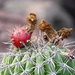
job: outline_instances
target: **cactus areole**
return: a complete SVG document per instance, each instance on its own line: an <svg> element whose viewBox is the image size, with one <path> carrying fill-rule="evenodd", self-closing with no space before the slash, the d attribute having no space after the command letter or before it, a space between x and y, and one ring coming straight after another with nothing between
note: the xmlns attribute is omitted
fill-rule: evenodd
<svg viewBox="0 0 75 75"><path fill-rule="evenodd" d="M31 34L26 31L26 30L22 28L19 28L15 29L11 36L12 44L18 48L20 48L24 47L24 44L26 44L28 39L29 40L30 40Z"/></svg>

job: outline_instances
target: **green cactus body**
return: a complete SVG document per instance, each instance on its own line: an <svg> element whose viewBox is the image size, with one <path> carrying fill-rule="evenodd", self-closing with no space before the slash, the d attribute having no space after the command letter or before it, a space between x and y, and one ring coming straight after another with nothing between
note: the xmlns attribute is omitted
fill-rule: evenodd
<svg viewBox="0 0 75 75"><path fill-rule="evenodd" d="M63 47L63 45L60 49L59 44L59 40L55 45L54 42L52 42L52 40L54 41L56 39L51 38L51 42L47 40L47 43L46 40L42 37L45 36L41 33L43 35L39 35L38 39L33 42L32 41L32 40L28 42L27 42L30 38L33 30L34 29L34 25L38 19L36 19L36 15L32 13L31 13L27 20L29 23L29 27L28 31L29 29L28 33L25 29L25 32L24 29L20 28L19 32L17 31L15 31L15 32L12 36L13 43L12 44L14 45L12 49L12 52L10 52L4 55L3 59L0 65L0 75L75 75L75 57L74 59L70 59L69 52L69 50L65 47L67 46ZM54 31L56 36L56 32L53 29L52 26L50 26L53 31L52 31L52 34L50 36L55 37L54 35L52 36L53 33L54 33ZM43 23L42 27L43 26L46 25L45 22L46 21L42 21L40 25ZM68 34L64 36L66 37L70 34L68 32ZM49 35L49 32L51 33L51 30L50 32L49 30L48 32ZM48 27L45 29L49 29ZM41 28L42 32L44 29L42 30ZM29 32L31 30L31 31L29 34ZM64 35L64 34L65 33L61 34ZM33 28L31 29L30 30L30 28ZM46 30L45 31L47 32L47 30ZM63 39L62 37L61 39Z"/></svg>
<svg viewBox="0 0 75 75"><path fill-rule="evenodd" d="M12 56L8 55L9 56L4 56L2 63L3 65L1 69L0 67L0 75L15 75L13 74L18 75L75 75L75 69L74 71L75 67L75 59L71 60L67 57L62 54L62 52L65 52L65 50L67 51L67 49L63 48L65 49L64 51L62 48L60 50L57 46L53 45L47 45L44 49L40 48L42 49L37 48L39 49L36 49L36 51L31 49L31 52L30 50L26 50L25 48L25 52L23 50L23 52L22 51L17 53L17 52L13 55ZM24 54L22 54L22 53L24 52ZM56 48L51 48L54 47Z"/></svg>

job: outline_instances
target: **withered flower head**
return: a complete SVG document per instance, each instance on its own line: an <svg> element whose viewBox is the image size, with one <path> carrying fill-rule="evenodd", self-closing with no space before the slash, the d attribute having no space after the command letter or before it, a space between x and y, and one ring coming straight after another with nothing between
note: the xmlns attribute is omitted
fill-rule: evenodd
<svg viewBox="0 0 75 75"><path fill-rule="evenodd" d="M53 26L46 21L44 20L41 21L40 24L37 25L38 28L47 35L44 35L44 38L46 41L50 41L51 43L54 43L56 41L56 43L55 44L59 44L60 40L62 40L68 37L70 34L72 30L72 28L63 28L57 31L52 26ZM28 16L26 17L26 19L28 23L27 30L30 33L32 34L34 29L35 29L35 25L37 22L38 20L36 14L32 13L29 14ZM56 40L57 40L57 41Z"/></svg>
<svg viewBox="0 0 75 75"><path fill-rule="evenodd" d="M36 24L38 19L37 18L36 14L32 13L29 13L31 14L27 16L26 19L28 23L32 24Z"/></svg>
<svg viewBox="0 0 75 75"><path fill-rule="evenodd" d="M44 20L41 21L41 22L37 27L42 31L46 33L50 39L54 37L56 34L56 32L51 25L52 24L50 24Z"/></svg>
<svg viewBox="0 0 75 75"><path fill-rule="evenodd" d="M59 30L58 29L57 33L60 37L61 35L63 40L64 39L66 38L71 34L72 28L63 28Z"/></svg>
<svg viewBox="0 0 75 75"><path fill-rule="evenodd" d="M28 32L32 34L34 29L35 29L35 24L36 24L38 20L36 14L32 13L29 13L31 14L27 16L26 19L28 23L28 25L26 29Z"/></svg>
<svg viewBox="0 0 75 75"><path fill-rule="evenodd" d="M47 22L45 20L42 20L41 23L37 26L42 32L45 32L46 34L44 37L47 42L49 37L51 43L54 43L55 42L55 44L59 45L60 40L62 40L66 38L69 36L72 30L72 28L63 28L57 31L51 26L52 25ZM56 41L56 42L55 42Z"/></svg>

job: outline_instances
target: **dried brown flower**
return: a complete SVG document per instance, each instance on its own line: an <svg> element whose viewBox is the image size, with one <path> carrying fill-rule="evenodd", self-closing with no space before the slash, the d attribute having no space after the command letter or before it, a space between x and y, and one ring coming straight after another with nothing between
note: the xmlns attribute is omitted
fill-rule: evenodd
<svg viewBox="0 0 75 75"><path fill-rule="evenodd" d="M53 39L57 34L56 30L54 30L52 26L50 25L52 24L50 24L44 20L40 21L42 22L37 26L42 32L45 32L50 39ZM46 38L47 38L47 37L46 36Z"/></svg>
<svg viewBox="0 0 75 75"><path fill-rule="evenodd" d="M38 20L36 14L32 13L29 13L31 14L27 16L26 19L28 23L28 24L27 28L26 28L28 32L32 33L35 27L35 23L36 24Z"/></svg>
<svg viewBox="0 0 75 75"><path fill-rule="evenodd" d="M47 42L48 40L49 42L48 37L50 38L50 42L55 44L58 45L60 44L60 40L62 40L68 37L70 34L72 30L72 28L63 28L57 31L50 25L52 24L50 24L44 20L42 20L40 24L37 26L41 31L46 33L46 35L44 35L44 38Z"/></svg>
<svg viewBox="0 0 75 75"><path fill-rule="evenodd" d="M57 35L54 39L53 42L55 42L55 45L56 44L60 46L61 46L61 45L60 41L64 40L65 38L69 38L67 37L71 34L72 28L63 28L57 31ZM55 41L55 40L56 40L57 41Z"/></svg>
<svg viewBox="0 0 75 75"><path fill-rule="evenodd" d="M57 31L50 25L52 24L50 24L44 20L42 20L40 24L36 26L43 32L45 32L44 38L46 42L47 40L47 42L50 41L50 42L55 44L58 45L60 44L60 40L62 40L68 37L70 34L72 30L72 28L63 28ZM27 16L26 19L28 23L28 24L27 28L26 28L28 32L32 34L33 31L35 27L35 23L36 24L38 20L36 14L32 13L29 13L31 14Z"/></svg>
<svg viewBox="0 0 75 75"><path fill-rule="evenodd" d="M61 38L62 40L68 37L70 34L72 30L72 28L63 28L59 30L58 29L57 33L59 36L63 36Z"/></svg>

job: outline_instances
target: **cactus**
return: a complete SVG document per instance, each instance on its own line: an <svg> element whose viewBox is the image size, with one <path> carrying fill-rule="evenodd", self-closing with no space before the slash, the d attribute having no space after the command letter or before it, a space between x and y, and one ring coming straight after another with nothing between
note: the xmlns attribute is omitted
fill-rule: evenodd
<svg viewBox="0 0 75 75"><path fill-rule="evenodd" d="M67 49L66 45L62 45L61 42L64 39L68 37L72 29L73 28L65 28L61 29L58 31L54 30L52 26L45 21L43 19L41 22L38 26L39 30L39 37L37 37L37 40L33 41L31 37L34 29L35 29L35 23L36 25L38 18L37 20L37 16L33 13L30 13L30 15L26 17L28 24L28 26L24 28L25 27L22 27L26 30L23 30L21 26L20 28L14 30L10 38L11 40L12 46L11 51L7 52L9 53L4 54L3 60L2 61L0 65L0 75L75 75L75 61L74 57L71 52L70 54L68 48ZM18 36L18 31L20 34L20 36ZM16 40L18 39L19 41Z"/></svg>

